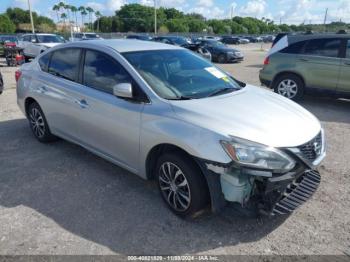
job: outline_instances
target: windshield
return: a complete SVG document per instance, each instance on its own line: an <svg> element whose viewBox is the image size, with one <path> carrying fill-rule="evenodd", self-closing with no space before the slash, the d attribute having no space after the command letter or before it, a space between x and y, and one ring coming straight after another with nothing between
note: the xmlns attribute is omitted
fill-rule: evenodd
<svg viewBox="0 0 350 262"><path fill-rule="evenodd" d="M209 46L213 46L216 47L214 46L221 47L226 46L224 44L218 41L207 41L207 43Z"/></svg>
<svg viewBox="0 0 350 262"><path fill-rule="evenodd" d="M144 79L159 96L166 99L184 99L201 98L233 91L240 89L240 86L233 79L210 63L188 50L158 50L154 51L130 52L122 54L131 63Z"/></svg>
<svg viewBox="0 0 350 262"><path fill-rule="evenodd" d="M188 44L188 41L184 38L178 37L174 37L176 38L171 38L173 42L179 45L183 45Z"/></svg>
<svg viewBox="0 0 350 262"><path fill-rule="evenodd" d="M85 37L91 39L99 38L99 35L95 34L85 34Z"/></svg>
<svg viewBox="0 0 350 262"><path fill-rule="evenodd" d="M63 43L64 41L63 39L56 35L37 35L37 40L38 38L39 43Z"/></svg>

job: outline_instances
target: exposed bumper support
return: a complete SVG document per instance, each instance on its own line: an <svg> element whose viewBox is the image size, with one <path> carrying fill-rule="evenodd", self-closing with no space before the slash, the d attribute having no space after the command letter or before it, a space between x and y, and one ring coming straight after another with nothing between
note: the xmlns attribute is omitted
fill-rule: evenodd
<svg viewBox="0 0 350 262"><path fill-rule="evenodd" d="M255 210L263 214L268 215L285 214L291 212L310 198L317 188L320 182L320 176L318 172L314 170L306 170L302 165L294 171L282 175L278 175L265 171L253 170L238 168L235 173L231 173L233 168L231 164L225 165L204 160L196 159L206 178L210 192L212 213L218 212L224 208L228 202L238 202L244 207ZM231 176L235 176L231 189L229 182L226 185L226 179Z"/></svg>

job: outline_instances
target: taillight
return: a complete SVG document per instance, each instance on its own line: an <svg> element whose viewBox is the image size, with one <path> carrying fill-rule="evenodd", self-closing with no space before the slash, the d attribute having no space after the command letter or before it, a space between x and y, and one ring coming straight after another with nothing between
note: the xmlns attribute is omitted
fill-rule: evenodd
<svg viewBox="0 0 350 262"><path fill-rule="evenodd" d="M20 70L16 70L18 71L15 71L15 79L17 83L18 81L21 76L22 72Z"/></svg>
<svg viewBox="0 0 350 262"><path fill-rule="evenodd" d="M266 65L270 64L269 63L269 57L266 57L263 64Z"/></svg>

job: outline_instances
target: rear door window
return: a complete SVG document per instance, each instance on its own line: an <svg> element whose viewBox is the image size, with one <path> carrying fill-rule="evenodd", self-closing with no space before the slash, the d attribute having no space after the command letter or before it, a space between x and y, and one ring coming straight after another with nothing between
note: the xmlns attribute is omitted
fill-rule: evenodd
<svg viewBox="0 0 350 262"><path fill-rule="evenodd" d="M61 49L53 52L50 63L48 72L58 77L66 79L71 81L75 81L77 80L78 72L80 57L81 50L77 48L68 48L64 49Z"/></svg>
<svg viewBox="0 0 350 262"><path fill-rule="evenodd" d="M112 58L100 52L91 50L86 51L83 73L83 84L89 87L108 93L113 94L113 88L116 84L121 83L131 83L132 79L126 70L116 61Z"/></svg>
<svg viewBox="0 0 350 262"><path fill-rule="evenodd" d="M317 39L309 40L305 47L304 54L307 55L319 56L328 57L339 57L339 53L341 44L341 39L337 39L331 38L329 39Z"/></svg>

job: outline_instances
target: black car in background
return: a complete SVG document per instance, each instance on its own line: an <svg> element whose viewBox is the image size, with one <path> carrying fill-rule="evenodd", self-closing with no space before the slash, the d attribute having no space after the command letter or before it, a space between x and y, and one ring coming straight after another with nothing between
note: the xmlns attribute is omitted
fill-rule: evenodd
<svg viewBox="0 0 350 262"><path fill-rule="evenodd" d="M236 44L234 45L240 44L240 39L239 37L227 36L223 36L221 40L222 43L227 44Z"/></svg>
<svg viewBox="0 0 350 262"><path fill-rule="evenodd" d="M179 36L159 36L153 38L153 41L160 42L167 44L179 46L190 50L199 54L203 57L210 61L212 60L212 56L211 54L206 48L202 47L198 44L192 42L191 39L185 37Z"/></svg>
<svg viewBox="0 0 350 262"><path fill-rule="evenodd" d="M199 40L198 45L206 49L210 52L212 56L212 60L219 63L234 62L238 62L243 60L244 56L239 50L231 48L227 46L221 42L214 40Z"/></svg>
<svg viewBox="0 0 350 262"><path fill-rule="evenodd" d="M249 40L251 44L252 43L258 43L263 41L263 38L262 37L254 36L246 36L245 38Z"/></svg>
<svg viewBox="0 0 350 262"><path fill-rule="evenodd" d="M130 39L134 39L146 41L151 41L152 39L152 37L147 35L138 35L132 34L134 35L129 35L125 38Z"/></svg>
<svg viewBox="0 0 350 262"><path fill-rule="evenodd" d="M153 41L160 42L168 44L180 46L184 47L186 47L184 46L192 43L190 39L185 37L179 36L158 36L153 38Z"/></svg>

